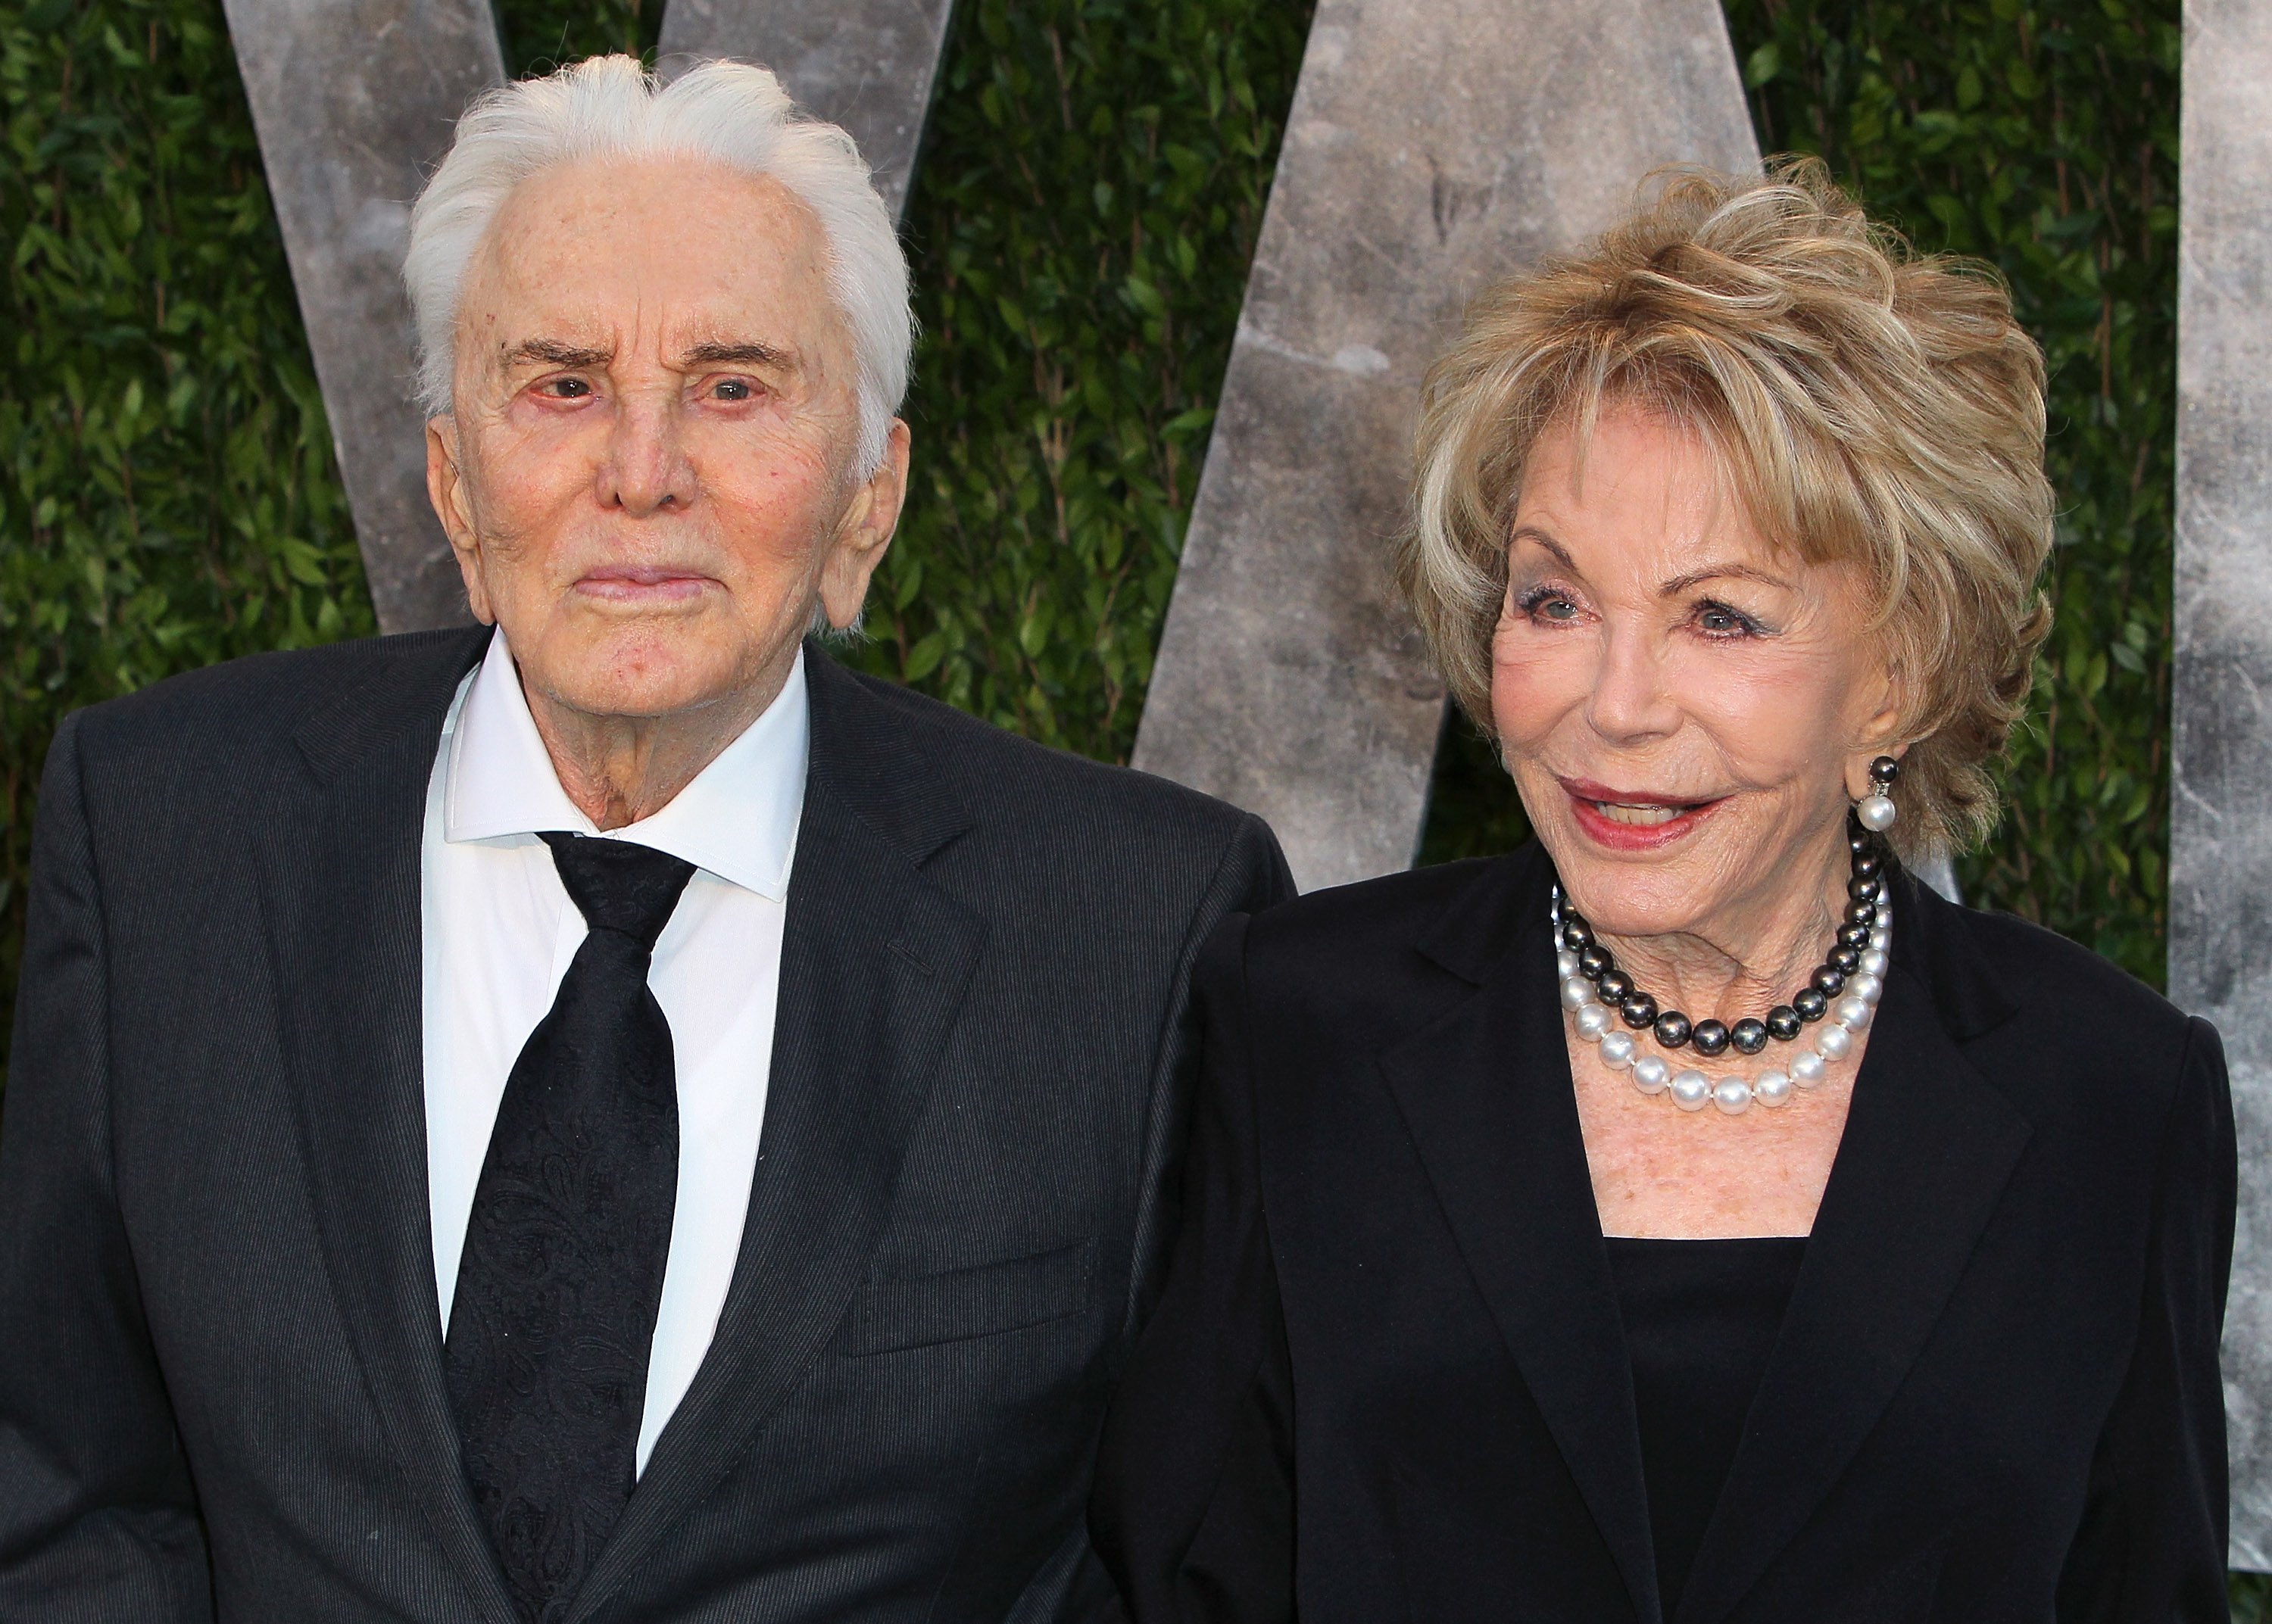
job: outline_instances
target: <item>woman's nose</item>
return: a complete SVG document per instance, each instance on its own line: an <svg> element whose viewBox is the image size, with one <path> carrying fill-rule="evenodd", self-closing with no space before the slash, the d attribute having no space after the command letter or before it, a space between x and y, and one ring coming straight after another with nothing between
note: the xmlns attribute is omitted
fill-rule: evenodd
<svg viewBox="0 0 2272 1624"><path fill-rule="evenodd" d="M1671 698L1656 640L1638 629L1611 627L1603 634L1588 711L1589 724L1606 739L1620 743L1669 734L1678 727L1678 710Z"/></svg>

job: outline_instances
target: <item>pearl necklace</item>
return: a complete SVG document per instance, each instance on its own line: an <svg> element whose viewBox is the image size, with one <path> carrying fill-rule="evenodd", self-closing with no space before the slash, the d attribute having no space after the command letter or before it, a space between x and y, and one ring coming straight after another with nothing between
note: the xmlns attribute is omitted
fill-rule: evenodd
<svg viewBox="0 0 2272 1624"><path fill-rule="evenodd" d="M1550 919L1558 945L1557 966L1562 1003L1607 1069L1626 1073L1644 1095L1670 1094L1677 1106L1693 1113L1711 1103L1725 1114L1741 1114L1755 1102L1775 1107L1788 1102L1793 1088L1819 1087L1831 1064L1851 1054L1855 1035L1868 1027L1882 994L1891 942L1891 908L1883 889L1883 848L1857 818L1849 827L1853 865L1844 916L1834 948L1801 992L1760 1019L1745 1018L1730 1026L1711 1019L1692 1024L1678 1010L1663 1011L1622 972L1581 917L1566 906L1558 880L1551 888ZM1660 1054L1641 1054L1638 1038L1644 1031L1667 1051L1693 1044L1700 1054L1715 1056L1732 1046L1745 1054L1759 1054L1771 1039L1788 1043L1819 1022L1811 1048L1801 1050L1784 1066L1714 1082L1698 1069L1678 1069ZM1620 1019L1632 1032L1615 1030Z"/></svg>

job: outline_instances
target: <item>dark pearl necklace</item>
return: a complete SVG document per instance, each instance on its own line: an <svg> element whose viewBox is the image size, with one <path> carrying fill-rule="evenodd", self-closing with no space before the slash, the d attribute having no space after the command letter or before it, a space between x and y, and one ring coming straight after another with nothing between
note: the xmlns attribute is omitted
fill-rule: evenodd
<svg viewBox="0 0 2272 1624"><path fill-rule="evenodd" d="M1681 1010L1663 1009L1620 967L1609 950L1596 939L1588 923L1567 905L1558 879L1552 884L1551 914L1560 950L1575 957L1574 970L1588 996L1613 1010L1636 1032L1648 1028L1662 1047L1672 1051L1692 1044L1700 1054L1715 1056L1732 1047L1746 1056L1760 1054L1771 1039L1786 1043L1797 1039L1806 1026L1823 1020L1862 965L1880 919L1887 854L1880 838L1850 812L1847 830L1850 858L1848 898L1833 946L1800 991L1761 1017L1745 1017L1728 1024L1714 1017L1693 1022ZM1579 987L1566 987L1566 1004L1576 996Z"/></svg>

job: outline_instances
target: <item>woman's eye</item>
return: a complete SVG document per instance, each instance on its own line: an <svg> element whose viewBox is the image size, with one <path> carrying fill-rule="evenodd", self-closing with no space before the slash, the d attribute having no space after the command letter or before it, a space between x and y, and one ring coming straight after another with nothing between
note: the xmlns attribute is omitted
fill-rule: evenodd
<svg viewBox="0 0 2272 1624"><path fill-rule="evenodd" d="M1698 610L1697 620L1698 626L1708 634L1716 636L1732 636L1747 634L1756 629L1755 623L1740 613L1723 605L1708 602Z"/></svg>
<svg viewBox="0 0 2272 1624"><path fill-rule="evenodd" d="M1520 606L1531 618L1562 623L1573 622L1580 612L1574 602L1566 595L1548 589L1535 589L1524 596Z"/></svg>

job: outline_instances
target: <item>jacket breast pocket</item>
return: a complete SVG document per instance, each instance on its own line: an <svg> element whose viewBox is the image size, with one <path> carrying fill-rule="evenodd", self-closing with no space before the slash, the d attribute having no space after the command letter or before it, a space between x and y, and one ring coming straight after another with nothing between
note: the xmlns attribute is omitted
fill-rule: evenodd
<svg viewBox="0 0 2272 1624"><path fill-rule="evenodd" d="M835 1347L838 1354L857 1357L987 1337L1037 1325L1077 1313L1087 1305L1095 1270L1096 1242L1087 1240L1035 1254L939 1272L871 1279L856 1296Z"/></svg>

